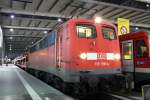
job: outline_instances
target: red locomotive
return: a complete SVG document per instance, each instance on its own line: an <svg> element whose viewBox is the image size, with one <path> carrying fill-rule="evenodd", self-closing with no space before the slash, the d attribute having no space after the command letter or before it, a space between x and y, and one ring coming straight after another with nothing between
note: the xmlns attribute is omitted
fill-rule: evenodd
<svg viewBox="0 0 150 100"><path fill-rule="evenodd" d="M135 32L137 33L132 33L123 35L119 37L120 41L121 50L122 56L122 60L123 72L124 72L130 76L132 81L131 83L135 82L136 84L134 85L138 86L144 84L150 83L150 65L150 45L149 41L150 37L150 33L146 32Z"/></svg>
<svg viewBox="0 0 150 100"><path fill-rule="evenodd" d="M86 87L94 87L98 85L96 84L103 83L103 81L114 77L114 75L121 73L121 65L120 56L119 41L117 37L116 31L116 27L113 24L104 22L100 23L95 23L94 21L85 19L72 19L68 21L59 26L54 30L52 31L45 37L36 43L30 48L29 61L28 68L31 71L36 73L36 75L41 75L43 72L42 76L46 77L47 81L52 82L52 80L55 84L57 88L58 87L62 86L62 83L68 84L71 88L76 86L73 86L78 84L81 88L82 86L82 82L88 84L83 90L88 88Z"/></svg>

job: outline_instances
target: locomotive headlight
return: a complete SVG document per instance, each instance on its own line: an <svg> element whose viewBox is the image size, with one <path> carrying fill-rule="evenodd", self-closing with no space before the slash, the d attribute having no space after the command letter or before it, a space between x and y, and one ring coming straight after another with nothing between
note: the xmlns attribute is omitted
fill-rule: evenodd
<svg viewBox="0 0 150 100"><path fill-rule="evenodd" d="M115 54L114 57L117 61L118 60L120 59L120 54Z"/></svg>
<svg viewBox="0 0 150 100"><path fill-rule="evenodd" d="M87 54L85 53L81 53L80 56L81 59L86 59L87 58Z"/></svg>
<svg viewBox="0 0 150 100"><path fill-rule="evenodd" d="M117 54L111 53L107 53L107 60L119 60L120 58L120 54L118 52Z"/></svg>

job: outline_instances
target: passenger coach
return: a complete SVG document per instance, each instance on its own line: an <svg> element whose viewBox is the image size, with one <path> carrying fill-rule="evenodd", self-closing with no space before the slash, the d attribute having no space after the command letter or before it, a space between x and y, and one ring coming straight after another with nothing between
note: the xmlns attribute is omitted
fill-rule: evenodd
<svg viewBox="0 0 150 100"><path fill-rule="evenodd" d="M146 84L150 83L150 51L150 33L145 31L146 32L138 32L126 34L119 37L120 41L122 60L122 62L123 72L129 75L132 79L132 83L135 82L137 87L140 85L145 84Z"/></svg>

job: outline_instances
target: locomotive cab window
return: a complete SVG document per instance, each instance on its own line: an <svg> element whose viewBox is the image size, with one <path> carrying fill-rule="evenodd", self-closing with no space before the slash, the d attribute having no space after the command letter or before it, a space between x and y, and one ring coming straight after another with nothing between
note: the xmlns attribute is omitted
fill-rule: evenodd
<svg viewBox="0 0 150 100"><path fill-rule="evenodd" d="M106 39L112 40L116 39L116 36L115 29L114 29L110 27L102 27L103 38L104 37Z"/></svg>
<svg viewBox="0 0 150 100"><path fill-rule="evenodd" d="M144 40L138 40L134 42L136 43L135 44L136 48L135 46L136 50L136 57L142 58L143 57L148 57L148 49Z"/></svg>
<svg viewBox="0 0 150 100"><path fill-rule="evenodd" d="M126 60L131 60L133 58L132 47L132 43L130 42L126 42L128 43L123 43L122 52L123 50L123 59Z"/></svg>
<svg viewBox="0 0 150 100"><path fill-rule="evenodd" d="M77 31L78 37L83 38L96 38L96 30L95 26L91 25L82 24L78 24L76 25L76 29Z"/></svg>

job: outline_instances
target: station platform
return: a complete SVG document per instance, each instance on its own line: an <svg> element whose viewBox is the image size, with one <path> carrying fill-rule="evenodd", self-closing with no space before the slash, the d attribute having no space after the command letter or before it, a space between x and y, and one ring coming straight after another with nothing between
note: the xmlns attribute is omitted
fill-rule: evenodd
<svg viewBox="0 0 150 100"><path fill-rule="evenodd" d="M12 64L7 66L6 65L0 66L0 100L74 100L74 99L64 94L52 87L43 82L31 75L14 65Z"/></svg>

